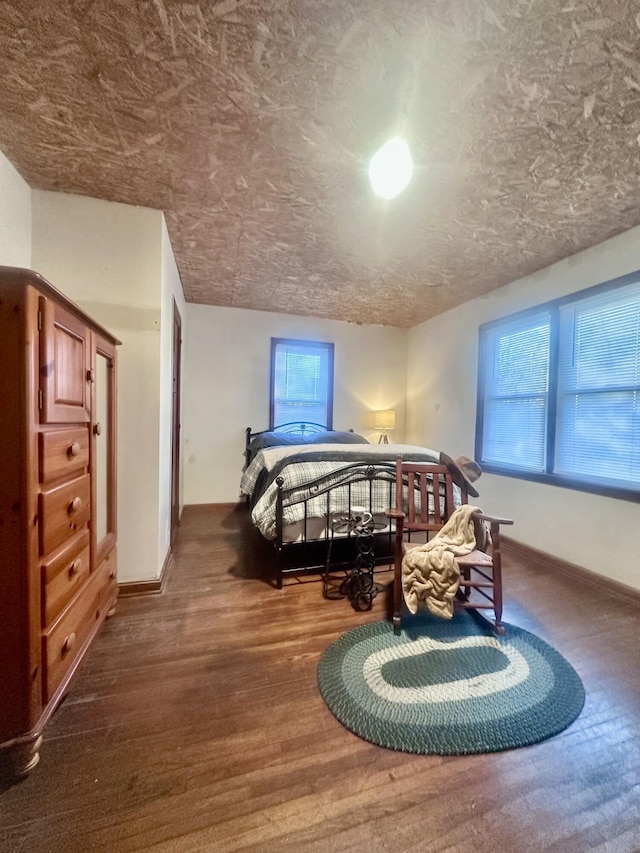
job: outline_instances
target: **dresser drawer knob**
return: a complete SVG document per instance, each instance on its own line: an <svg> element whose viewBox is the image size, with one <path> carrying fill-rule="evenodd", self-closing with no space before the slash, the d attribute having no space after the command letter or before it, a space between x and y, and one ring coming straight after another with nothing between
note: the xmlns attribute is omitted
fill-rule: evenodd
<svg viewBox="0 0 640 853"><path fill-rule="evenodd" d="M78 574L82 565L81 559L76 559L70 566L68 572L69 578L71 579Z"/></svg>
<svg viewBox="0 0 640 853"><path fill-rule="evenodd" d="M69 457L75 457L79 455L81 450L80 442L74 441L69 447L67 453Z"/></svg>
<svg viewBox="0 0 640 853"><path fill-rule="evenodd" d="M68 506L68 510L69 514L71 514L78 511L82 505L82 500L79 496L75 496Z"/></svg>
<svg viewBox="0 0 640 853"><path fill-rule="evenodd" d="M62 649L62 655L67 654L72 649L75 644L76 640L76 635L74 631L68 635L63 644Z"/></svg>

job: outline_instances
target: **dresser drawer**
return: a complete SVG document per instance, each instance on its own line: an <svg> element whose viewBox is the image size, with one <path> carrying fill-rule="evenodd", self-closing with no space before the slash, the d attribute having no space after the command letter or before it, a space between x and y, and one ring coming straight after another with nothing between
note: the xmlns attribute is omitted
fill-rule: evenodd
<svg viewBox="0 0 640 853"><path fill-rule="evenodd" d="M69 482L47 491L40 492L40 554L48 554L60 545L75 532L86 526L90 516L90 482L88 474L74 479Z"/></svg>
<svg viewBox="0 0 640 853"><path fill-rule="evenodd" d="M39 436L40 448L40 481L44 483L64 477L68 478L77 474L89 466L89 432L87 427L60 430L41 432Z"/></svg>
<svg viewBox="0 0 640 853"><path fill-rule="evenodd" d="M90 537L89 530L85 529L72 538L67 545L52 558L42 563L42 626L46 627L52 623L89 577L90 569Z"/></svg>
<svg viewBox="0 0 640 853"><path fill-rule="evenodd" d="M98 572L105 574L111 582L115 585L117 580L117 551L114 547L111 552L107 555L98 568Z"/></svg>
<svg viewBox="0 0 640 853"><path fill-rule="evenodd" d="M106 559L83 586L53 627L43 635L43 670L45 674L44 693L44 702L50 701L67 674L86 648L87 643L105 617L115 598L116 590L115 578L111 576L110 559Z"/></svg>

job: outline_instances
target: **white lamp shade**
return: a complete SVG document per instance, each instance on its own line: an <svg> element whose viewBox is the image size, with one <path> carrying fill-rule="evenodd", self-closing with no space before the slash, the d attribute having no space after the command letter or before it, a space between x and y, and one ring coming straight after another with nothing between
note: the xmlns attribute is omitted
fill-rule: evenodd
<svg viewBox="0 0 640 853"><path fill-rule="evenodd" d="M373 416L372 420L374 429L382 430L395 429L395 416L396 414L394 410L379 410L373 412Z"/></svg>

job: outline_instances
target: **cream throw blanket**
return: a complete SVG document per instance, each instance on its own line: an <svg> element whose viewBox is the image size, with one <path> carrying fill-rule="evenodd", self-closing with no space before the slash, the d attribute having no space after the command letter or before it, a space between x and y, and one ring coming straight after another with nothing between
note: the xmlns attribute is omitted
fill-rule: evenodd
<svg viewBox="0 0 640 853"><path fill-rule="evenodd" d="M416 614L419 602L423 602L430 613L448 619L452 618L454 607L453 602L459 586L460 574L455 558L469 553L475 549L476 545L475 527L473 515L483 511L477 507L469 505L462 505L456 509L447 522L429 542L411 549L405 554L402 564L402 584L406 603L410 612Z"/></svg>

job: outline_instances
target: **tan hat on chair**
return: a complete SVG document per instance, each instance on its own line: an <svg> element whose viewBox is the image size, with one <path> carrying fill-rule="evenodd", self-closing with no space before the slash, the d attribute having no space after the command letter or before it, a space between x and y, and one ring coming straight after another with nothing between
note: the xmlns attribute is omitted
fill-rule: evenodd
<svg viewBox="0 0 640 853"><path fill-rule="evenodd" d="M482 468L474 461L465 456L461 456L454 460L442 451L440 454L440 462L447 467L451 475L453 482L461 488L464 488L471 497L478 497L479 493L472 484L476 480L482 475Z"/></svg>
<svg viewBox="0 0 640 853"><path fill-rule="evenodd" d="M473 460L465 456L460 456L455 459L455 462L471 482L475 482L482 474L482 469L480 465Z"/></svg>

